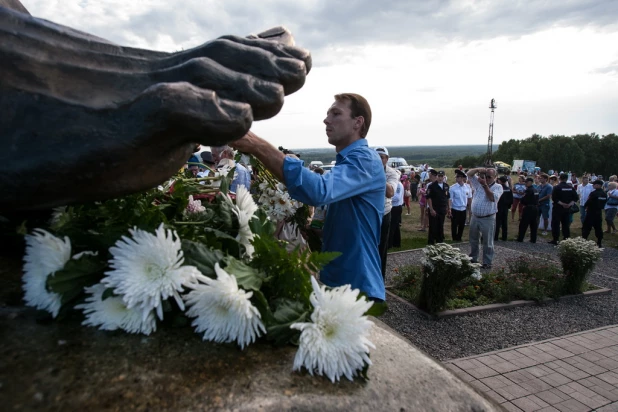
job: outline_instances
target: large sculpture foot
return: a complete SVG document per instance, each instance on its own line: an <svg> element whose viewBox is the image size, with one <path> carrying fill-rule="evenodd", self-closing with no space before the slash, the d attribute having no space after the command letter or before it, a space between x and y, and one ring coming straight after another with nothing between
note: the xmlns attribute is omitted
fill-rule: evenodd
<svg viewBox="0 0 618 412"><path fill-rule="evenodd" d="M285 29L277 28L249 38L225 36L190 50L174 53L164 53L118 46L99 38L0 6L0 131L0 211L38 209L80 201L100 200L154 187L177 171L184 163L196 144L219 145L238 138L247 132L253 121L272 117L281 109L284 97L302 87L311 64L310 53L294 46L291 36Z"/></svg>

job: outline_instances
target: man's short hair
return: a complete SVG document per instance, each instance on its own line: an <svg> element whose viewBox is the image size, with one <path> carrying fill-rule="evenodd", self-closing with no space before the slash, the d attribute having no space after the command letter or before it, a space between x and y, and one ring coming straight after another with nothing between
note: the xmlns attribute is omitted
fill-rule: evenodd
<svg viewBox="0 0 618 412"><path fill-rule="evenodd" d="M549 179L549 175L548 175L544 173L543 173L539 176L547 180Z"/></svg>
<svg viewBox="0 0 618 412"><path fill-rule="evenodd" d="M568 180L568 174L564 173L560 174L559 178L561 181L565 181Z"/></svg>
<svg viewBox="0 0 618 412"><path fill-rule="evenodd" d="M371 109L367 100L363 97L357 94L351 93L342 93L334 96L336 101L348 101L351 110L351 114L352 118L362 116L364 120L363 125L360 131L360 137L365 138L368 132L371 122L372 116Z"/></svg>

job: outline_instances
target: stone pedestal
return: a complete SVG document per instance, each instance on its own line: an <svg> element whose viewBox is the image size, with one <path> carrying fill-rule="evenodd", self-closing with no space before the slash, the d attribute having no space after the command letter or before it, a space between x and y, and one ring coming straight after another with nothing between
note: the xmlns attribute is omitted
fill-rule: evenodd
<svg viewBox="0 0 618 412"><path fill-rule="evenodd" d="M437 363L423 354L376 319L370 340L377 346L370 355L374 364L369 371L369 381L358 380L351 382L346 379L334 384L325 378L292 372L295 347L289 346L277 348L265 343L255 344L242 352L234 345L218 345L205 342L190 327L161 329L149 337L118 332L106 332L81 326L78 320L42 321L34 310L15 305L15 292L8 294L5 288L0 294L0 403L2 410L71 411L129 411L270 410L423 411L491 411L499 409ZM11 276L1 279L4 285L16 286L15 278ZM5 266L0 275L7 275Z"/></svg>

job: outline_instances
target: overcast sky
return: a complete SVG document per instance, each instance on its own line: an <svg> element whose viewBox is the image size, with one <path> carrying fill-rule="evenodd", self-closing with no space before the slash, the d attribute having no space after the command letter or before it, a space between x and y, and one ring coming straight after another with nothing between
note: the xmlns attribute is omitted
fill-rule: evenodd
<svg viewBox="0 0 618 412"><path fill-rule="evenodd" d="M618 0L528 0L446 1L424 0L260 0L186 0L179 2L164 0L21 0L31 14L91 33L123 45L167 51L187 49L222 35L255 33L282 24L293 32L298 45L312 51L314 66L303 89L287 98L281 113L272 119L254 123L253 130L274 144L291 148L328 147L322 121L335 93L354 92L364 95L372 105L373 121L368 137L371 145L420 145L487 144L490 100L495 97L498 107L495 115L494 142L528 137L533 134L618 133Z"/></svg>

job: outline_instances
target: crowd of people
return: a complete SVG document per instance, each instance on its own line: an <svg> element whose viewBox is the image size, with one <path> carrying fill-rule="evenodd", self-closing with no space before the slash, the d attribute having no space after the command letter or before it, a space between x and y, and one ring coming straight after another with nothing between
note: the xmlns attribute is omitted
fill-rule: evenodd
<svg viewBox="0 0 618 412"><path fill-rule="evenodd" d="M329 173L311 170L297 157L287 155L252 132L226 146L215 148L189 160L188 167L196 177L208 175L212 169L236 167L232 191L239 185L250 186L251 174L243 164L234 162L234 149L253 155L280 181L284 183L292 198L314 207L322 237L322 251L341 254L322 269L319 279L328 286L335 287L349 284L365 293L370 300L384 301L387 252L389 248L401 246L401 217L411 215L413 202L418 202L420 210L419 230L427 232L427 244L445 242L444 224L449 217L452 241L462 241L465 226L469 227L470 256L473 262L481 263L483 268L491 268L494 255L494 241L508 239L508 219L519 219L519 229L516 240L521 242L529 230L531 242L536 243L538 228L544 236L551 229L553 245L558 243L561 228L563 238L569 238L573 213L578 204L583 225L582 235L587 238L593 227L600 248L603 236L601 225L603 211L608 227L606 233L616 232L614 222L618 201L616 176L611 176L606 183L597 176L584 175L580 181L575 174L559 173L555 175L536 173L530 175L520 174L514 180L509 176L498 176L495 168L484 167L465 170L460 166L456 172L455 183L449 185L444 171L425 166L421 172L396 170L388 166L389 153L386 147L369 148L366 138L371 122L371 111L368 101L358 94L346 93L337 95L324 120L328 141L337 151L335 166Z"/></svg>

